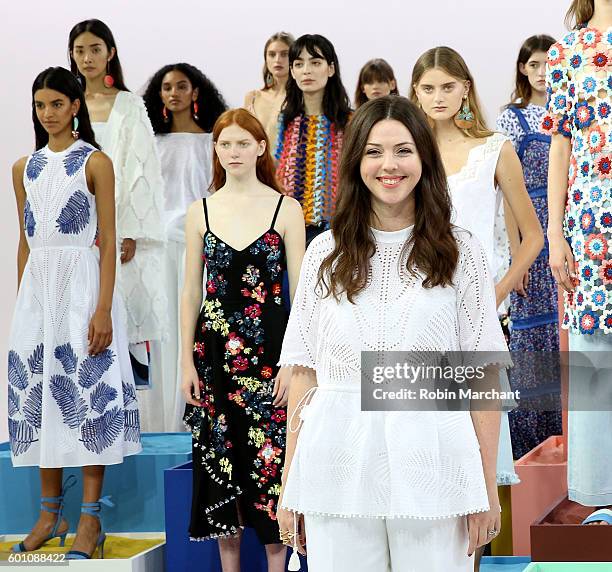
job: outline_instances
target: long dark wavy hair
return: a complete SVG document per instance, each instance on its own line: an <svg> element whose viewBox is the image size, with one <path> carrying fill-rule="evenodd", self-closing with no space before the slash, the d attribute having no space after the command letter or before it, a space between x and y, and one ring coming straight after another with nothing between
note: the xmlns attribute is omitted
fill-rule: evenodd
<svg viewBox="0 0 612 572"><path fill-rule="evenodd" d="M387 61L381 58L377 58L369 61L361 68L359 75L354 98L356 109L368 101L363 89L363 85L378 82L395 83L395 87L390 92L391 95L400 95L397 86L397 81L395 77L393 69Z"/></svg>
<svg viewBox="0 0 612 572"><path fill-rule="evenodd" d="M227 110L219 117L214 126L213 131L213 140L215 145L223 129L235 124L249 132L257 142L265 141L266 146L264 153L257 159L256 168L256 176L259 181L282 194L281 188L277 181L275 173L275 167L270 150L268 138L264 128L258 119L245 109L241 108ZM226 181L226 172L219 160L216 151L213 155L213 179L209 189L212 192L223 187Z"/></svg>
<svg viewBox="0 0 612 572"><path fill-rule="evenodd" d="M346 130L340 165L338 192L339 199L331 223L331 229L335 242L334 250L323 260L318 273L318 281L336 300L344 292L350 302L366 287L371 259L375 252L375 242L370 230L375 214L372 209L370 192L360 176L360 168L369 134L376 123L386 119L400 121L412 134L422 165L422 176L413 191L415 198L415 221L411 238L407 240L402 253L408 272L414 276L418 272L424 275L423 286L427 288L451 284L458 261L459 253L451 222L451 201L444 169L434 135L422 111L405 97L391 95L368 101L355 112Z"/></svg>
<svg viewBox="0 0 612 572"><path fill-rule="evenodd" d="M507 107L511 106L520 108L524 108L528 105L532 95L532 87L527 76L522 73L520 67L521 64L526 65L532 55L537 52L542 52L547 53L549 49L557 40L547 35L536 35L528 38L523 44L520 49L516 64L516 69L515 88L511 97L511 102Z"/></svg>
<svg viewBox="0 0 612 572"><path fill-rule="evenodd" d="M300 37L294 42L289 51L289 64L290 70L304 48L311 56L324 58L328 65L334 65L335 74L328 79L323 98L323 112L329 121L335 124L342 131L347 125L351 111L350 100L342 83L338 58L333 45L326 37L316 34L308 34ZM296 117L305 113L303 94L290 73L286 88L286 97L282 107L283 129Z"/></svg>
<svg viewBox="0 0 612 572"><path fill-rule="evenodd" d="M37 151L49 143L49 135L39 121L36 113L35 94L39 90L47 88L61 93L67 97L73 102L78 99L81 103L77 114L79 138L100 150L94 136L82 87L74 74L62 67L49 67L37 75L32 86L32 116L35 134L35 146Z"/></svg>
<svg viewBox="0 0 612 572"><path fill-rule="evenodd" d="M178 71L184 74L189 80L193 89L198 89L198 96L197 100L198 108L198 119L193 118L197 125L207 133L211 132L218 117L227 109L227 105L223 97L215 86L204 73L194 66L187 63L177 63L164 66L153 75L149 81L143 97L155 134L171 132L172 121L164 122L162 113L163 105L160 94L164 76L171 71ZM171 120L172 112L167 109L168 116Z"/></svg>
<svg viewBox="0 0 612 572"><path fill-rule="evenodd" d="M566 26L570 29L577 29L587 24L593 17L595 9L594 0L573 0L567 13L565 19Z"/></svg>
<svg viewBox="0 0 612 572"><path fill-rule="evenodd" d="M115 54L108 64L108 69L110 74L114 79L114 87L122 91L129 91L125 84L121 64L119 58L116 42L110 29L105 23L97 19L89 19L78 23L72 28L69 34L68 52L71 70L85 85L85 79L80 73L72 54L76 38L83 33L88 32L103 40L109 53L113 47L115 50Z"/></svg>

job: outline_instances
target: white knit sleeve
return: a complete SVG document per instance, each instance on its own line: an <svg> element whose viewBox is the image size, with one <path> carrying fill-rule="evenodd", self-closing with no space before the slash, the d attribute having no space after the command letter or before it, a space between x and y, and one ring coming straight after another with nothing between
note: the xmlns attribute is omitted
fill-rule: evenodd
<svg viewBox="0 0 612 572"><path fill-rule="evenodd" d="M459 231L456 235L460 253L457 271L455 277L455 284L457 288L457 306L460 350L464 352L504 352L506 358L503 363L509 363L508 348L497 315L494 284L488 266L486 254L476 237L464 231Z"/></svg>
<svg viewBox="0 0 612 572"><path fill-rule="evenodd" d="M302 263L299 280L283 342L279 365L284 366L297 365L316 369L319 317L321 304L324 288L317 284L318 271L322 261L330 251L331 233L327 231L314 239L307 250Z"/></svg>
<svg viewBox="0 0 612 572"><path fill-rule="evenodd" d="M126 150L123 159L121 182L122 187L119 191L119 203L117 207L117 233L119 238L132 238L136 240L158 241L163 242L165 238L164 227L162 223L163 201L163 181L160 162L155 142L154 134L143 102L140 97L132 97L130 103L124 134L125 140L120 143Z"/></svg>

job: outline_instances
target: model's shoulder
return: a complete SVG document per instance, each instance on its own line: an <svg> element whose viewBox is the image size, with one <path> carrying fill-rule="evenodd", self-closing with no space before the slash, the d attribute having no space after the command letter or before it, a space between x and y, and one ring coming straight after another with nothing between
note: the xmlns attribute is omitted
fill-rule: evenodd
<svg viewBox="0 0 612 572"><path fill-rule="evenodd" d="M29 158L29 156L24 156L16 160L12 167L13 176L14 175L18 175L23 176L27 162Z"/></svg>

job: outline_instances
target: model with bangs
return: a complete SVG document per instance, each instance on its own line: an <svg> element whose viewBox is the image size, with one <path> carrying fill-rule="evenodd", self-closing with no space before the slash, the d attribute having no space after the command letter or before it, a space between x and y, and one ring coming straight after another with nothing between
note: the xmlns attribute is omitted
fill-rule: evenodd
<svg viewBox="0 0 612 572"><path fill-rule="evenodd" d="M302 554L307 543L308 567L312 572L353 572L421 570L464 572L471 566L475 549L500 530L500 515L495 466L500 415L498 410L424 411L362 410L362 380L369 377L360 364L363 351L503 351L500 362L507 361L507 348L496 314L494 293L483 249L475 237L451 224L451 203L445 175L433 133L419 109L404 97L386 96L365 103L356 112L348 128L340 169L338 206L330 229L312 240L304 260L280 358L284 366L293 365L289 396L287 449L278 519L282 538ZM493 367L485 376L496 381L499 372Z"/></svg>
<svg viewBox="0 0 612 572"><path fill-rule="evenodd" d="M300 36L289 51L290 78L287 83L287 92L279 122L279 134L275 156L278 161L277 176L284 191L298 200L302 206L307 227L307 241L327 229L335 208L337 185L337 175L344 130L350 118L350 101L341 80L339 63L334 46L328 39L320 35L308 35Z"/></svg>
<svg viewBox="0 0 612 572"><path fill-rule="evenodd" d="M356 109L369 100L388 95L398 95L397 82L392 67L382 57L368 61L360 71L354 99Z"/></svg>
<svg viewBox="0 0 612 572"><path fill-rule="evenodd" d="M218 538L222 567L227 572L240 571L240 543L243 526L253 527L267 554L269 572L285 571L285 550L281 543L276 515L285 445L286 402L291 368L277 368L288 313L282 287L283 272L288 271L290 296L294 293L304 252L304 221L299 203L281 193L274 174L274 165L263 125L246 109L234 109L222 114L214 125L213 194L192 204L187 214L185 279L181 307L181 345L182 392L187 403L184 419L193 436L193 494L190 535L195 540ZM205 300L202 289L205 270Z"/></svg>

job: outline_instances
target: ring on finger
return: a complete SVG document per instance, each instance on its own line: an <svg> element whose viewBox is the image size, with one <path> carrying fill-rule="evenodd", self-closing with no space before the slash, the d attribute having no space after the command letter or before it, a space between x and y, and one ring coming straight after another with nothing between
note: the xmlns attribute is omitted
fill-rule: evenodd
<svg viewBox="0 0 612 572"><path fill-rule="evenodd" d="M489 537L493 537L499 534L499 531L495 529L490 529L492 530L488 530L487 533Z"/></svg>

